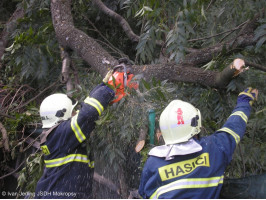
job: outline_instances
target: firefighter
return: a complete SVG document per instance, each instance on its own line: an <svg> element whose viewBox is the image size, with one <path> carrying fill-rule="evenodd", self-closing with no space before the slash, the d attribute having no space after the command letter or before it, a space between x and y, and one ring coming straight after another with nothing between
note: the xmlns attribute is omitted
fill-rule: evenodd
<svg viewBox="0 0 266 200"><path fill-rule="evenodd" d="M94 162L91 154L88 153L87 139L92 131L95 127L95 122L115 96L115 92L106 85L107 82L112 74L112 71L109 71L102 83L92 90L89 96L84 100L79 111L73 116L74 112L74 108L78 103L70 99L67 95L58 93L49 96L42 101L40 108L40 112L44 131L41 135L41 149L45 155L44 158L45 167L43 175L38 182L35 193L35 198L51 198L55 199L62 198L83 198L81 199L92 198L92 184L94 168Z"/></svg>
<svg viewBox="0 0 266 200"><path fill-rule="evenodd" d="M198 138L201 126L201 115L199 110L189 103L179 100L174 100L165 108L160 117L159 123L165 145L154 147L149 153L149 157L146 162L142 174L139 189L139 194L144 198L161 198L174 199L178 198L185 199L194 198L198 199L202 198L206 199L215 198L219 198L224 178L224 173L226 168L232 160L232 156L237 145L243 137L253 101L258 98L258 89L249 88L239 94L236 106L232 113L227 120L223 127L210 136Z"/></svg>

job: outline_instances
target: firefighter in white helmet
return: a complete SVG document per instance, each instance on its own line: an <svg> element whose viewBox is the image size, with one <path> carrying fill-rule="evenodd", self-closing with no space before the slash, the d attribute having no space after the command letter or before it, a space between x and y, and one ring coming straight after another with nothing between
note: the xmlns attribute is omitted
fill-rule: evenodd
<svg viewBox="0 0 266 200"><path fill-rule="evenodd" d="M237 105L222 128L218 130L212 135L205 137L197 137L201 127L201 115L199 110L189 103L179 100L172 101L164 110L161 114L159 124L166 145L154 147L149 153L149 157L146 162L141 176L141 180L139 188L139 194L144 198L189 199L203 199L219 198L223 182L225 169L229 164L237 144L239 143L245 132L247 121L250 114L252 102L257 98L258 90L249 88L239 94L237 101Z"/></svg>
<svg viewBox="0 0 266 200"><path fill-rule="evenodd" d="M115 96L115 92L105 84L109 79L112 74L111 70L104 79L102 84L98 85L82 103L79 111L75 115L74 108L78 103L67 96L67 95L58 93L51 95L44 99L40 107L40 113L44 130L41 136L41 149L45 155L44 157L45 169L43 175L37 183L35 194L35 198L50 198L54 199L63 198L72 198L87 199L92 198L92 185L94 169L94 162L92 154L88 152L86 139L95 127L95 122Z"/></svg>

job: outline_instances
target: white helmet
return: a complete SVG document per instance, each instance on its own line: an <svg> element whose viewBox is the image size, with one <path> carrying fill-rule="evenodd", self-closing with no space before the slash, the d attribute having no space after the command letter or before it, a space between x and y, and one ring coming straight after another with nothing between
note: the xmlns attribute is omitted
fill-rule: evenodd
<svg viewBox="0 0 266 200"><path fill-rule="evenodd" d="M189 103L179 100L173 100L164 110L161 114L159 123L162 134L163 137L166 145L180 143L188 141L192 137L200 132L201 124L201 116L200 111L193 106Z"/></svg>
<svg viewBox="0 0 266 200"><path fill-rule="evenodd" d="M73 103L71 99L64 94L57 93L49 96L45 98L41 104L40 109L40 115L42 120L43 128L49 128L55 125L60 121L69 119L72 115L72 111L75 106L76 106L77 102Z"/></svg>

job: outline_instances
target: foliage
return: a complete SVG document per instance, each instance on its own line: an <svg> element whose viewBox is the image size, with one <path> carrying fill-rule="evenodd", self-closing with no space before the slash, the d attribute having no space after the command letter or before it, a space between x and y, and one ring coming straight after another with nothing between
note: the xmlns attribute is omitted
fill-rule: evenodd
<svg viewBox="0 0 266 200"><path fill-rule="evenodd" d="M255 32L255 36L254 40L255 40L259 39L256 45L256 51L257 53L259 49L266 40L266 19L262 20L261 21L261 25L257 28Z"/></svg>
<svg viewBox="0 0 266 200"><path fill-rule="evenodd" d="M134 17L140 18L139 24L142 24L141 34L141 38L138 44L137 49L137 54L140 58L140 62L146 63L149 62L154 61L155 57L158 57L157 49L156 45L156 41L165 41L165 53L169 58L170 60L174 60L178 63L184 55L184 50L187 45L187 38L195 33L193 29L192 30L192 25L194 21L193 17L194 11L194 5L197 1L163 1L161 4L160 1L138 1L137 6L135 1L125 1L125 8L128 8L128 15L131 13L135 13Z"/></svg>
<svg viewBox="0 0 266 200"><path fill-rule="evenodd" d="M42 82L48 75L51 76L50 70L55 70L58 66L59 53L58 45L53 32L53 26L51 21L51 17L49 11L49 1L42 1L36 2L28 1L24 1L18 6L22 6L26 11L26 16L21 20L19 25L12 35L13 43L6 49L6 53L4 57L4 61L6 62L6 70L4 76L5 80L6 79L18 73L20 80L26 79L23 81L33 84L41 84ZM49 80L53 80L53 75Z"/></svg>
<svg viewBox="0 0 266 200"><path fill-rule="evenodd" d="M106 109L104 114L97 122L97 127L91 136L96 160L104 170L115 176L122 170L126 171L129 187L137 188L139 174L147 157L147 152L154 146L150 144L147 136L145 148L138 154L133 151L139 135L140 128L147 126L147 111L151 108L155 109L157 118L156 127L158 127L158 117L166 105L173 99L181 99L191 103L201 110L203 122L202 136L211 134L221 127L234 108L238 94L249 86L259 88L259 99L255 104L247 126L246 134L236 150L231 163L226 172L226 177L240 177L265 172L265 103L266 99L265 74L252 68L230 82L225 90L219 90L194 84L180 83L170 83L166 81L159 81L155 78L149 82L141 81L139 91L128 90L128 95L121 102ZM106 5L116 11L128 21L135 33L140 34L140 40L138 44L132 44L116 22L102 14L87 0L73 1L73 15L76 26L95 39L117 57L127 53L136 64L160 62L159 56L165 56L167 61L172 60L178 63L190 48L198 48L207 47L216 43L230 40L238 34L242 25L260 11L266 5L264 0L197 1L175 0L162 1L158 0L128 0L104 1ZM3 107L3 99L6 95L5 90L11 99L4 99L8 109L4 111L13 118L0 118L8 132L13 158L22 153L26 149L24 141L20 136L24 133L24 125L41 123L38 114L38 108L43 96L41 96L28 106L16 111L17 106L26 102L52 82L55 82L60 74L61 63L58 46L52 24L49 8L49 0L24 0L18 5L26 8L26 14L10 38L10 43L2 60L1 79L0 102L2 113ZM216 70L220 71L231 62L234 58L239 57L256 64L265 64L265 17L259 24L254 36L258 40L257 45L238 50L238 53L227 50L214 58L202 68L208 70ZM81 91L73 91L74 97L82 101L89 95L89 91L103 79L89 68L76 54L72 54L72 58L77 65L81 86ZM27 159L27 164L20 173L19 184L22 190L34 191L34 185L40 176L43 165L41 154L34 154ZM26 93L15 99L16 94L22 84L28 84L33 88L34 94ZM59 86L53 90L46 91L45 95L55 91L66 92L66 88ZM232 30L240 25L237 30Z"/></svg>
<svg viewBox="0 0 266 200"><path fill-rule="evenodd" d="M20 172L18 180L18 187L20 187L20 191L26 191L31 192L27 198L34 197L33 194L34 190L35 192L36 185L38 181L43 173L44 166L43 155L40 151L39 153L32 154L26 159L26 163L25 166Z"/></svg>
<svg viewBox="0 0 266 200"><path fill-rule="evenodd" d="M137 57L136 61L143 63L158 62L158 55L161 54L171 60L178 62L184 57L187 48L203 47L230 39L236 36L237 32L232 30L243 23L259 12L261 8L265 7L265 1L261 0L255 1L240 1L236 0L211 2L205 1L189 1L185 0L181 1L171 0L164 1L148 0L136 1L128 0L124 2L124 8L127 9L127 17L135 17L139 20L138 25L141 25L141 38L136 49L138 57ZM262 25L261 28L257 30L257 37L261 36L266 32L263 33L264 28ZM265 37L262 37L257 44L258 48L261 44L265 42ZM159 41L165 45L162 49L154 44ZM204 39L194 39L196 38L206 38Z"/></svg>

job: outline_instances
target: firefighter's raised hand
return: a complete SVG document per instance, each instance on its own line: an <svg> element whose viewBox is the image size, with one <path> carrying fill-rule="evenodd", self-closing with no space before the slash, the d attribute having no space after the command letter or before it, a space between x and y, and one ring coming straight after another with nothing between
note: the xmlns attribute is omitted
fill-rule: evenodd
<svg viewBox="0 0 266 200"><path fill-rule="evenodd" d="M111 70L109 70L103 80L104 83L107 83L112 75L113 75L113 71L114 73L113 69Z"/></svg>
<svg viewBox="0 0 266 200"><path fill-rule="evenodd" d="M253 104L256 99L257 101L258 95L258 91L257 89L253 89L250 87L249 87L239 94L237 101L237 103L245 102L249 102L250 106L251 105Z"/></svg>

